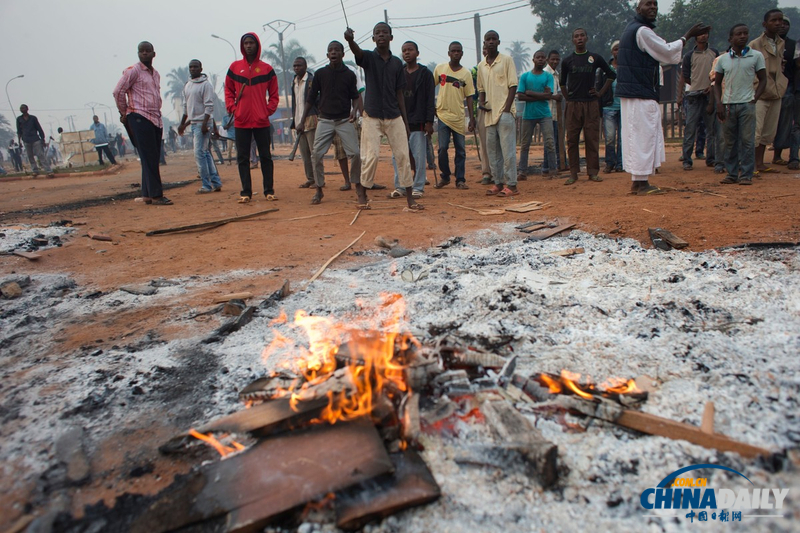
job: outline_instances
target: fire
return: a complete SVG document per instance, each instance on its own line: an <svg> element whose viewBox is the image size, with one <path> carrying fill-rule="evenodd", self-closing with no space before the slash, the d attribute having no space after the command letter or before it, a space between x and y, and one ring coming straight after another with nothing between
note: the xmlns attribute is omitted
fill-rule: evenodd
<svg viewBox="0 0 800 533"><path fill-rule="evenodd" d="M193 429L190 429L188 434L210 445L223 457L235 452L243 450L246 447L235 441L231 441L231 446L225 445L211 435L207 435L200 433Z"/></svg>
<svg viewBox="0 0 800 533"><path fill-rule="evenodd" d="M287 390L279 392L275 397L290 394L292 407L306 399L327 381L331 379L334 372L343 365L346 372L339 370L335 376L346 381L343 387L336 387L327 392L328 404L321 414L320 419L332 424L338 421L349 420L372 413L375 400L383 394L387 395L406 393L409 389L404 378L405 364L395 359L395 347L405 350L418 342L412 336L400 333L400 326L405 313L405 302L400 294L385 294L378 309L369 311L379 315L378 321L367 331L357 327L336 322L328 318L308 315L305 311L297 311L292 326L304 329L309 341L308 348L300 347L300 353L294 362L295 370L304 378ZM275 349L288 347L292 342L276 331L275 336L262 355L265 361Z"/></svg>
<svg viewBox="0 0 800 533"><path fill-rule="evenodd" d="M561 394L567 389L573 393L587 400L592 400L598 395L603 396L632 394L641 392L637 387L635 381L631 379L626 380L614 377L608 379L598 387L592 382L591 378L587 376L585 380L585 384L580 384L582 378L581 374L574 373L567 370L562 370L559 376L548 375L543 373L539 375L539 381L549 389L550 393L555 394Z"/></svg>

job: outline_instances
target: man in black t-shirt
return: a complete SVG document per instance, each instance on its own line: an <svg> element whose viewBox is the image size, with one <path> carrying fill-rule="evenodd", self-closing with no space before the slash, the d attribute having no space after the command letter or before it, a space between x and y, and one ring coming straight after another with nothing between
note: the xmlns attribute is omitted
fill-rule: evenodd
<svg viewBox="0 0 800 533"><path fill-rule="evenodd" d="M327 55L330 64L319 69L313 77L307 96L304 112L299 122L295 124L297 134L302 136L307 116L316 105L319 115L312 155L315 183L315 194L311 201L313 205L320 204L323 197L324 177L323 159L333 140L334 134L338 134L349 160L351 182L355 184L359 205L367 205L366 191L360 182L361 161L358 137L353 123L356 119L356 106L359 96L356 86L356 75L343 64L344 49L343 44L333 40L328 46Z"/></svg>
<svg viewBox="0 0 800 533"><path fill-rule="evenodd" d="M584 135L587 173L590 181L599 182L603 180L598 175L600 169L599 156L599 132L601 116L600 99L611 87L616 75L602 56L588 51L586 47L588 37L585 29L580 28L573 30L572 39L575 48L575 52L563 60L560 81L562 93L566 102L565 120L570 176L564 185L571 185L577 182L580 169L579 144L581 129ZM606 76L606 81L600 91L596 90L594 84L597 69L602 69Z"/></svg>

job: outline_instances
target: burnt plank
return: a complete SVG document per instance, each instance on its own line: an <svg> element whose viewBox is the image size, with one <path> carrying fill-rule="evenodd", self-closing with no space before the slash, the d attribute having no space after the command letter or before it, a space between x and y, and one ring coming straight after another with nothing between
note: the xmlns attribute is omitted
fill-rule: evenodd
<svg viewBox="0 0 800 533"><path fill-rule="evenodd" d="M179 489L169 487L162 492L153 504L134 520L130 529L131 533L162 533L219 517L225 517L225 532L256 531L265 526L272 518L305 503L391 471L393 467L378 432L368 420L361 419L332 425L318 425L260 441L250 449L205 467L193 476L193 480Z"/></svg>
<svg viewBox="0 0 800 533"><path fill-rule="evenodd" d="M391 455L391 460L395 468L394 474L378 477L350 488L336 495L336 503L337 526L342 529L351 531L360 529L369 522L387 517L408 508L428 503L437 500L441 493L440 488L427 466L415 450L409 448L403 452Z"/></svg>
<svg viewBox="0 0 800 533"><path fill-rule="evenodd" d="M668 251L672 249L672 246L660 236L660 234L653 228L648 228L648 233L651 241L654 247L660 250L664 251Z"/></svg>
<svg viewBox="0 0 800 533"><path fill-rule="evenodd" d="M648 231L651 229L655 232L657 236L663 240L671 246L676 249L681 249L685 248L689 246L688 242L675 235L671 232L665 229L661 228L649 228Z"/></svg>
<svg viewBox="0 0 800 533"><path fill-rule="evenodd" d="M536 241L540 241L545 240L557 234L572 229L577 225L575 223L566 224L560 225L554 228L539 232L540 233L531 234L528 239Z"/></svg>

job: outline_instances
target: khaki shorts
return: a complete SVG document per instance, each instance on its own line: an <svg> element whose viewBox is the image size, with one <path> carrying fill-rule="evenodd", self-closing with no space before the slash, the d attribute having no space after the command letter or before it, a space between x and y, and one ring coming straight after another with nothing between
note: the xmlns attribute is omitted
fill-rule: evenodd
<svg viewBox="0 0 800 533"><path fill-rule="evenodd" d="M756 142L756 146L762 145L766 146L772 144L776 136L779 119L782 100L777 98L776 100L758 100L756 103L756 131L755 136Z"/></svg>
<svg viewBox="0 0 800 533"><path fill-rule="evenodd" d="M338 135L335 135L333 139L334 152L334 156L337 161L343 159L347 159L347 156L345 152L341 141ZM354 124L360 144L361 134L361 126L357 121Z"/></svg>

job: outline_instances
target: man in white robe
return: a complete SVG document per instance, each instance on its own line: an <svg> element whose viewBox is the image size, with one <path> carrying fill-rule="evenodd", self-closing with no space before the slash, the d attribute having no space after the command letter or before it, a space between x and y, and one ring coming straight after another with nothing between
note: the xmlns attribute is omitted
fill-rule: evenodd
<svg viewBox="0 0 800 533"><path fill-rule="evenodd" d="M631 194L651 194L663 192L649 182L649 178L665 160L665 153L661 111L658 100L658 91L663 81L662 64L680 64L683 47L688 40L705 31L707 27L700 23L695 25L680 39L668 43L653 31L658 10L657 0L640 0L636 9L636 16L626 29L621 39L618 67L617 93L620 97L621 111L623 166L632 176Z"/></svg>

